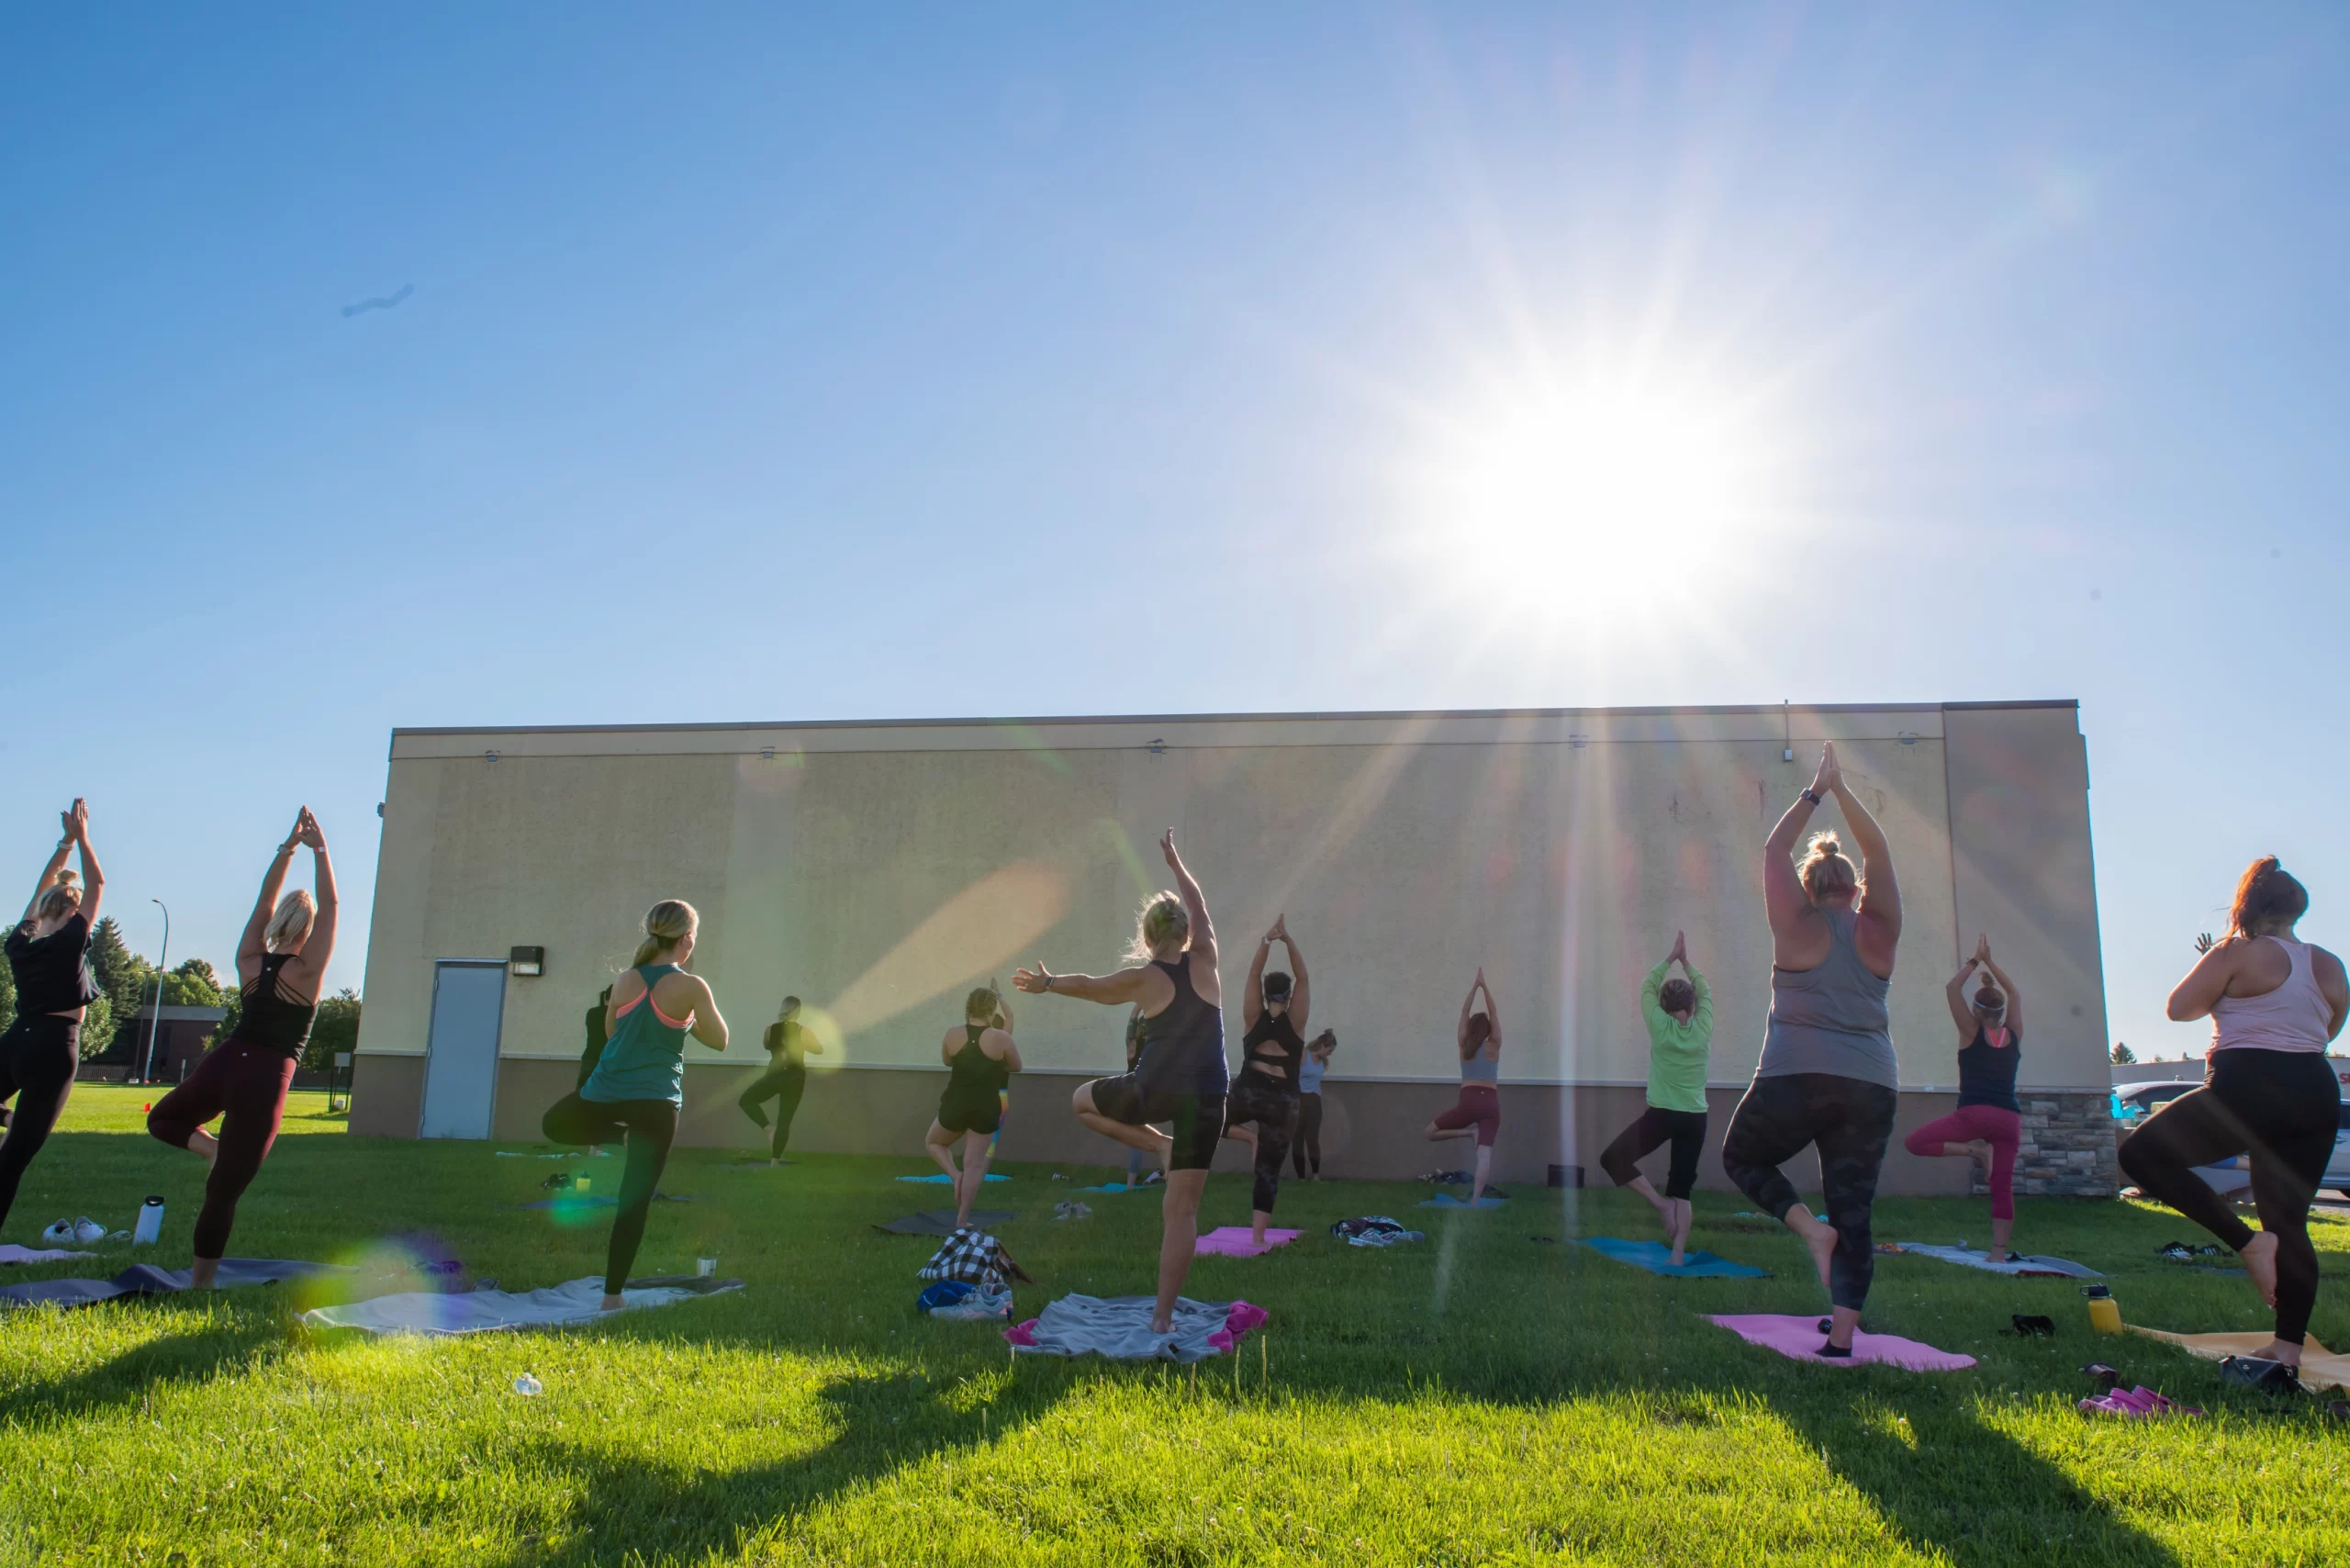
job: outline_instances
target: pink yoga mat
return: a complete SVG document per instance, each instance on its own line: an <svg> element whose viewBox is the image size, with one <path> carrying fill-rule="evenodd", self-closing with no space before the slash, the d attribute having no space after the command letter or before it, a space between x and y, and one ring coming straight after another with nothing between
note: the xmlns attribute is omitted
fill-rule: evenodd
<svg viewBox="0 0 2350 1568"><path fill-rule="evenodd" d="M1973 1357L1950 1353L1901 1337L1855 1332L1852 1359L1823 1358L1816 1354L1826 1338L1818 1330L1819 1316L1731 1315L1711 1316L1710 1322L1732 1331L1751 1344L1764 1346L1792 1359L1836 1366L1877 1362L1921 1372L1965 1370L1977 1364Z"/></svg>
<svg viewBox="0 0 2350 1568"><path fill-rule="evenodd" d="M1242 1226L1224 1226L1196 1238L1195 1256L1213 1254L1237 1257L1252 1257L1286 1244L1300 1236L1299 1230L1267 1228L1265 1244L1261 1247L1254 1244L1252 1229Z"/></svg>

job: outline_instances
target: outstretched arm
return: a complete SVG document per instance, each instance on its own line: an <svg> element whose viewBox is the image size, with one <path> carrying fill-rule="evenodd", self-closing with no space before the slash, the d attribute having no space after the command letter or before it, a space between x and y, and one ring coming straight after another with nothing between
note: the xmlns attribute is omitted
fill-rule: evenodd
<svg viewBox="0 0 2350 1568"><path fill-rule="evenodd" d="M1468 1048L1468 1025L1474 1009L1476 998L1484 982L1481 968L1464 997L1456 1027L1456 1047L1464 1056Z"/></svg>
<svg viewBox="0 0 2350 1568"><path fill-rule="evenodd" d="M1481 968L1477 983L1483 991L1485 1001L1485 1009L1490 1025L1489 1042L1497 1052L1503 1044L1504 1032L1498 1011L1498 1006L1489 984L1485 980Z"/></svg>
<svg viewBox="0 0 2350 1568"><path fill-rule="evenodd" d="M1292 1026L1303 1036L1307 1028L1310 1015L1310 980L1305 961L1295 941L1286 931L1284 915L1277 924L1280 937L1287 950L1292 968L1293 981L1290 1007Z"/></svg>
<svg viewBox="0 0 2350 1568"><path fill-rule="evenodd" d="M1216 938L1203 890L1181 859L1174 843L1174 831L1170 826L1161 838L1162 850L1176 880L1178 891L1185 905L1190 924L1191 951L1195 956L1205 956L1213 968L1217 957Z"/></svg>
<svg viewBox="0 0 2350 1568"><path fill-rule="evenodd" d="M313 852L315 921L299 954L285 966L308 977L314 990L322 986L324 974L332 954L337 934L338 902L332 866L321 828L307 806L302 809L297 830L297 838Z"/></svg>
<svg viewBox="0 0 2350 1568"><path fill-rule="evenodd" d="M1262 980L1268 954L1280 926L1277 920L1276 926L1264 936L1254 952L1247 979L1242 1008L1244 1027L1252 1030L1259 1021L1262 1010Z"/></svg>
<svg viewBox="0 0 2350 1568"><path fill-rule="evenodd" d="M1803 918L1812 912L1796 868L1793 857L1797 844L1812 818L1819 800L1830 792L1839 775L1831 744L1825 745L1813 784L1788 807L1765 841L1763 875L1767 917L1774 936L1784 941L1796 935Z"/></svg>
<svg viewBox="0 0 2350 1568"><path fill-rule="evenodd" d="M1017 989L1033 994L1054 993L1112 1006L1140 1002L1144 982L1149 972L1147 968L1134 968L1100 977L1079 974L1049 972L1040 962L1035 969L1015 969L1014 984Z"/></svg>
<svg viewBox="0 0 2350 1568"><path fill-rule="evenodd" d="M68 829L77 846L84 890L79 912L91 929L95 930L103 896L105 879L89 838L89 817L85 801L77 797L66 819Z"/></svg>
<svg viewBox="0 0 2350 1568"><path fill-rule="evenodd" d="M1966 983L1978 966L1978 958L1969 958L1946 986L1946 1001L1952 1019L1958 1031L1962 1048L1971 1043L1978 1025L1965 993Z"/></svg>
<svg viewBox="0 0 2350 1568"><path fill-rule="evenodd" d="M62 814L64 819L63 831L27 906L22 920L28 924L37 918L38 906L43 895L56 883L66 860L75 847L77 837L73 830L71 812Z"/></svg>
<svg viewBox="0 0 2350 1568"><path fill-rule="evenodd" d="M1877 925L1889 942L1897 939L1901 930L1903 914L1897 878L1888 843L1882 829L1856 794L1842 778L1840 770L1832 785L1844 821L1851 827L1863 858L1863 891L1854 910L1859 920Z"/></svg>
<svg viewBox="0 0 2350 1568"><path fill-rule="evenodd" d="M265 929L274 911L298 841L303 821L298 816L295 828L278 847L266 872L258 897L241 940L237 958L241 980L249 980L252 977L243 973L249 967L256 972L266 953Z"/></svg>

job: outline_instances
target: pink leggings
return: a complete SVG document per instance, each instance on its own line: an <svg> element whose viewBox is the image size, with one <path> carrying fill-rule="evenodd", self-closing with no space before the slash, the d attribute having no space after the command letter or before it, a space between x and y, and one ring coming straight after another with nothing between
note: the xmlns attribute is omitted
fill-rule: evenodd
<svg viewBox="0 0 2350 1568"><path fill-rule="evenodd" d="M2019 1148L2020 1117L2016 1112L1980 1104L1961 1107L1948 1115L1924 1125L1908 1135L1904 1145L1912 1155L1929 1157L1942 1156L1944 1143L1989 1142L1993 1151L1990 1182L1993 1218L2003 1220L2014 1219L2013 1173Z"/></svg>

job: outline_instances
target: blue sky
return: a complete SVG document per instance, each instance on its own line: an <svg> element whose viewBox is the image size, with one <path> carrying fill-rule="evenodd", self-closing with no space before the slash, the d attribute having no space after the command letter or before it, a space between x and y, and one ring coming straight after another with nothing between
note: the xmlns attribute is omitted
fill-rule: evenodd
<svg viewBox="0 0 2350 1568"><path fill-rule="evenodd" d="M16 717L0 744L0 860L30 878L66 799L91 797L116 912L151 957L159 896L175 911L174 952L226 960L268 849L306 800L334 837L354 914L335 979L357 983L388 731L394 725L1078 712L2077 697L2084 704L2113 1029L2144 1054L2200 1047L2159 1004L2248 857L2273 848L2314 888L2311 936L2349 943L2350 833L2341 819L2345 348L2350 15L2330 7L1255 7L249 9L230 16L17 8L0 28L0 492ZM1525 530L1505 432L1619 405L1645 411L1616 453L1623 487Z"/></svg>

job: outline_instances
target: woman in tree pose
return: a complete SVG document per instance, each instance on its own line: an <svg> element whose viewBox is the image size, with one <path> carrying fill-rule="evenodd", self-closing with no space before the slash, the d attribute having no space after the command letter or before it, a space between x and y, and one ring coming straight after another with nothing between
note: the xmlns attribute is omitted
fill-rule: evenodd
<svg viewBox="0 0 2350 1568"><path fill-rule="evenodd" d="M1013 1017L992 985L968 993L964 1025L946 1032L940 1054L951 1075L925 1138L925 1150L955 1184L957 1228L967 1226L985 1177L994 1137L1000 1129L1009 1078L1023 1066L1011 1029ZM963 1141L962 1166L958 1171L953 1157L953 1144L958 1136Z"/></svg>
<svg viewBox="0 0 2350 1568"><path fill-rule="evenodd" d="M1984 1165L1989 1172L1994 1258L2012 1260L2009 1246L2015 1215L2013 1176L2020 1136L2020 1108L2015 1092L2020 1052L2020 996L2010 979L1991 958L1986 936L1978 936L1978 948L1946 986L1946 1001L1962 1042L1958 1055L1959 1097L1953 1113L1916 1128L1904 1141L1908 1153L1921 1157L1967 1157ZM1985 973L1970 1002L1965 984L1979 969Z"/></svg>
<svg viewBox="0 0 2350 1568"><path fill-rule="evenodd" d="M1326 1028L1309 1042L1307 1055L1300 1068L1300 1110L1298 1134L1292 1147L1295 1173L1301 1178L1320 1181L1322 1158L1320 1140L1325 1108L1321 1086L1337 1041L1334 1031Z"/></svg>
<svg viewBox="0 0 2350 1568"><path fill-rule="evenodd" d="M1158 1294L1151 1331L1169 1333L1175 1303L1193 1259L1199 1203L1223 1128L1228 1086L1215 936L1203 894L1177 851L1171 827L1159 843L1180 891L1156 893L1141 906L1130 967L1103 977L1051 973L1042 966L1015 972L1014 986L1033 993L1050 991L1111 1005L1140 1004L1145 1016L1145 1044L1138 1067L1130 1074L1090 1081L1074 1092L1071 1108L1088 1128L1160 1158L1167 1169ZM1155 1131L1150 1123L1169 1123L1173 1137Z"/></svg>
<svg viewBox="0 0 2350 1568"><path fill-rule="evenodd" d="M1242 1065L1227 1101L1226 1137L1237 1124L1253 1124L1252 1230L1255 1243L1262 1247L1300 1112L1299 1083L1305 1049L1303 1034L1310 1006L1310 982L1301 951L1286 932L1284 916L1277 919L1253 956L1244 999L1245 1035ZM1284 946L1293 973L1264 972L1268 954L1276 940Z"/></svg>
<svg viewBox="0 0 2350 1568"><path fill-rule="evenodd" d="M609 1247L602 1307L610 1311L624 1306L623 1287L643 1238L649 1208L672 1143L682 1102L684 1041L688 1033L714 1049L725 1050L729 1033L709 984L688 970L698 934L699 913L683 900L664 900L648 911L631 969L616 978L607 1015L608 1039L595 1069L583 1087L554 1103L543 1117L543 1133L552 1143L595 1146L626 1132L625 1165Z"/></svg>
<svg viewBox="0 0 2350 1568"><path fill-rule="evenodd" d="M1640 1005L1651 1044L1646 1111L1603 1152L1600 1164L1617 1186L1628 1186L1655 1208L1667 1234L1671 1266L1683 1265L1693 1220L1691 1195L1707 1126L1707 1083L1713 1011L1709 986L1686 958L1685 935L1678 932L1673 950L1644 979ZM1671 1151L1666 1192L1661 1198L1635 1163L1669 1141ZM1666 978L1673 963L1682 965L1683 977Z"/></svg>
<svg viewBox="0 0 2350 1568"><path fill-rule="evenodd" d="M16 1017L0 1036L0 1100L15 1099L0 1139L0 1224L5 1224L25 1170L42 1148L68 1099L79 1060L80 1030L86 1006L102 995L87 961L87 947L103 894L104 878L89 841L87 803L79 798L61 816L63 831L19 923L2 943L16 989ZM79 887L63 862L78 848L81 868Z"/></svg>
<svg viewBox="0 0 2350 1568"><path fill-rule="evenodd" d="M1431 1121L1424 1135L1432 1141L1474 1136L1476 1149L1471 1203L1472 1207L1483 1194L1490 1174L1493 1144L1499 1126L1498 1063L1502 1042L1497 1007L1481 967L1463 1002L1456 1035L1461 1084L1456 1103ZM1474 1009L1481 991L1484 997L1484 1009Z"/></svg>
<svg viewBox="0 0 2350 1568"><path fill-rule="evenodd" d="M2254 861L2242 877L2233 900L2231 934L2206 952L2168 999L2168 1016L2184 1023L2210 1015L2214 1025L2205 1085L2173 1101L2146 1120L2120 1148L2121 1167L2143 1191L2203 1226L2239 1253L2250 1281L2275 1312L2274 1340L2252 1356L2230 1358L2221 1365L2225 1380L2277 1392L2292 1392L2321 1275L2306 1216L2329 1163L2339 1126L2341 1092L2324 1054L2350 1014L2350 980L2338 956L2297 938L2294 926L2308 908L2308 891L2271 857ZM2253 1232L2193 1169L2246 1152L2252 1158L2252 1193L2262 1229Z"/></svg>
<svg viewBox="0 0 2350 1568"><path fill-rule="evenodd" d="M1833 1313L1821 1356L1847 1358L1874 1273L1871 1207L1897 1105L1897 1064L1890 1040L1886 999L1903 918L1888 844L1879 825L1843 779L1831 745L1824 745L1817 775L1774 828L1764 849L1764 890L1774 944L1773 998L1764 1047L1752 1082L1733 1115L1721 1152L1725 1171L1743 1193L1802 1238L1830 1295ZM1818 1148L1827 1215L1825 1223L1803 1206L1779 1167L1807 1145ZM1799 868L1792 853L1813 812L1831 793L1862 853L1856 869L1831 832L1814 834Z"/></svg>
<svg viewBox="0 0 2350 1568"><path fill-rule="evenodd" d="M202 1156L211 1166L193 1238L192 1288L211 1288L229 1241L239 1200L264 1162L281 1126L287 1090L309 1036L336 936L338 909L332 867L321 828L306 805L299 812L293 832L275 852L240 943L237 963L241 989L239 1019L229 1037L208 1050L187 1079L153 1105L147 1126L157 1139ZM295 890L278 897L296 851L304 846L312 855L315 892ZM216 1117L220 1120L218 1137L202 1129Z"/></svg>
<svg viewBox="0 0 2350 1568"><path fill-rule="evenodd" d="M777 1102L770 1151L770 1165L786 1165L784 1155L796 1114L803 1097L807 1080L806 1055L824 1053L821 1041L797 1021L802 1002L797 996L784 997L777 1022L767 1028L762 1042L769 1056L769 1067L739 1096L738 1104L756 1126L768 1126L763 1103L771 1098Z"/></svg>

